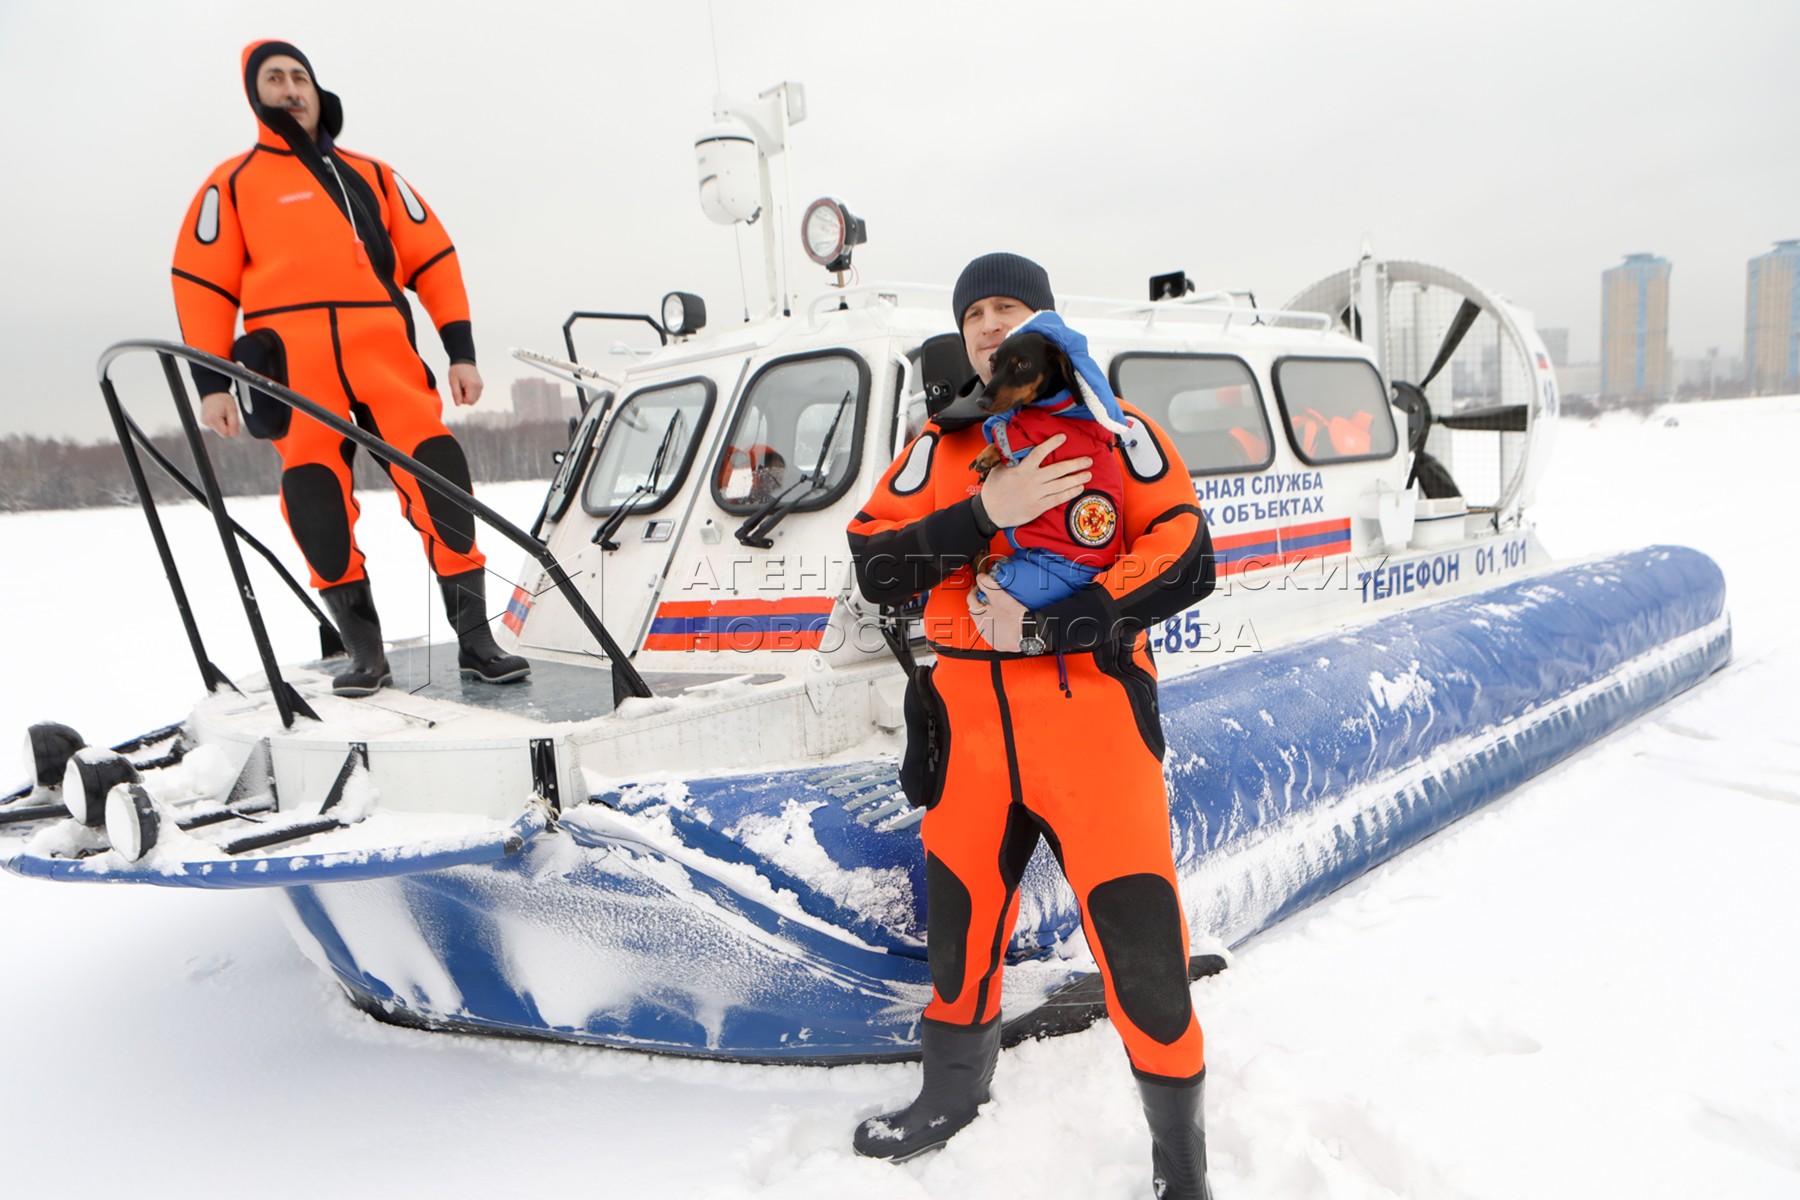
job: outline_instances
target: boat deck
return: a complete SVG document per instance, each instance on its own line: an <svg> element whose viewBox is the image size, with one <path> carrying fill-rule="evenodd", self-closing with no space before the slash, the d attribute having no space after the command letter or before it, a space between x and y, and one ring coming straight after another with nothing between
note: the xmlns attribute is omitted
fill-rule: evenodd
<svg viewBox="0 0 1800 1200"><path fill-rule="evenodd" d="M548 724L589 721L609 714L614 708L611 672L597 656L593 667L531 658L532 675L516 683L495 685L463 677L458 669L457 646L451 642L427 643L423 640L391 646L388 653L394 683L374 696L348 703L368 703L378 707L415 707L402 698L423 700L431 707L442 704ZM657 696L673 696L742 676L741 672L645 672L644 680ZM303 665L313 678L297 675L289 679L306 697L328 696L330 675L342 669L341 660L314 660ZM783 676L768 674L753 676L746 682L769 683Z"/></svg>

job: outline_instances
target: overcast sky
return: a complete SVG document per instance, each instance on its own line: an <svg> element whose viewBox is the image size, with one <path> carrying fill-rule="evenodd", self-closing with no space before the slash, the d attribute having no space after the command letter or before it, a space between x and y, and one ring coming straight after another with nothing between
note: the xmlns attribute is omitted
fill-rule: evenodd
<svg viewBox="0 0 1800 1200"><path fill-rule="evenodd" d="M1060 292L1139 296L1150 274L1185 268L1203 288L1250 288L1271 305L1352 261L1365 232L1381 256L1435 261L1508 295L1548 326L1569 326L1576 360L1598 354L1601 271L1631 252L1652 251L1673 261L1671 341L1679 356L1742 353L1746 260L1800 231L1800 4L1790 0L1540 0L1465 5L1450 0L980 4L659 0L655 3L314 0L284 9L234 0L0 0L0 139L10 171L0 194L0 431L96 438L107 430L92 371L98 352L122 337L176 337L167 265L184 210L209 170L253 141L237 63L245 42L270 35L298 43L346 110L343 144L394 163L438 209L460 249L489 396L504 408L513 344L558 350L560 321L575 307L648 311L672 288L702 293L718 322L743 315L733 234L706 221L697 202L692 147L717 87L746 98L784 79L805 83L811 114L793 133L794 202L834 193L868 222L869 243L856 254L861 278L947 283L972 254L1007 247L1042 260ZM808 262L796 277L805 294L826 281ZM761 260L745 238L753 298ZM161 425L147 394L138 410Z"/></svg>

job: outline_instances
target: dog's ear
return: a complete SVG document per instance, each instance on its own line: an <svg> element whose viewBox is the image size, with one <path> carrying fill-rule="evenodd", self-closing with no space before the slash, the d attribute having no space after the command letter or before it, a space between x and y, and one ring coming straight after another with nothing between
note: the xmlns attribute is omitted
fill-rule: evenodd
<svg viewBox="0 0 1800 1200"><path fill-rule="evenodd" d="M1061 347L1044 338L1044 346L1047 369L1046 374L1059 381L1062 386L1072 390L1075 386L1075 371L1071 360Z"/></svg>

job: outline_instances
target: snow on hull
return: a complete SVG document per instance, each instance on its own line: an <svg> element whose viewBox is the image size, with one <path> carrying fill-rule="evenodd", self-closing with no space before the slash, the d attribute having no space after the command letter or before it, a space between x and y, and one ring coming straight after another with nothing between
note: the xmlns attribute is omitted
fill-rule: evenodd
<svg viewBox="0 0 1800 1200"><path fill-rule="evenodd" d="M1731 633L1722 574L1710 558L1684 547L1649 547L1411 612L1216 671L1166 682L1162 688L1177 860L1192 923L1235 945L1701 681L1731 658Z"/></svg>
<svg viewBox="0 0 1800 1200"><path fill-rule="evenodd" d="M847 777L877 790L895 771L891 760L621 787L575 809L517 858L394 879L289 890L303 945L371 1012L399 1021L734 1059L825 1062L900 1057L916 1052L917 1018L930 989L923 951L923 857L912 827L856 819L862 793L842 786ZM1161 691L1177 863L1196 943L1242 941L1703 679L1731 656L1723 577L1709 558L1685 548L1654 547L1556 571L1163 683ZM1078 938L1074 899L1040 851L1021 887L1021 919L1008 953L1007 1013L1017 1017L1091 964Z"/></svg>
<svg viewBox="0 0 1800 1200"><path fill-rule="evenodd" d="M534 801L512 822L477 817L375 813L348 835L334 833L328 849L302 844L296 851L232 858L215 845L171 831L164 840L172 844L136 863L106 849L104 839L63 820L17 848L0 847L0 864L21 875L66 881L146 884L219 889L285 887L308 881L342 882L432 871L463 864L481 863L514 855L547 827L547 811ZM68 852L85 842L100 852L77 857Z"/></svg>

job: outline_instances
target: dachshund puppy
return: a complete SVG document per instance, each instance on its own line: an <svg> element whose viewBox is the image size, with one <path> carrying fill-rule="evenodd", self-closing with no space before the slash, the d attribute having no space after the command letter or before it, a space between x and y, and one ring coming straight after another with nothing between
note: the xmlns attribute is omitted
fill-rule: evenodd
<svg viewBox="0 0 1800 1200"><path fill-rule="evenodd" d="M1076 386L1074 367L1063 350L1040 333L1027 330L1007 338L990 358L991 377L978 405L988 414L1004 414L1068 390L1072 395ZM994 438L970 465L985 481L993 468L1012 461L1012 451L1005 424L993 430ZM974 562L977 573L991 572L997 559L985 549Z"/></svg>
<svg viewBox="0 0 1800 1200"><path fill-rule="evenodd" d="M1076 388L1073 365L1063 350L1040 333L1026 330L1006 339L991 357L991 378L979 402L981 409L991 414L1005 413ZM992 469L1009 460L1002 430L997 442L989 444L970 465L984 480Z"/></svg>

